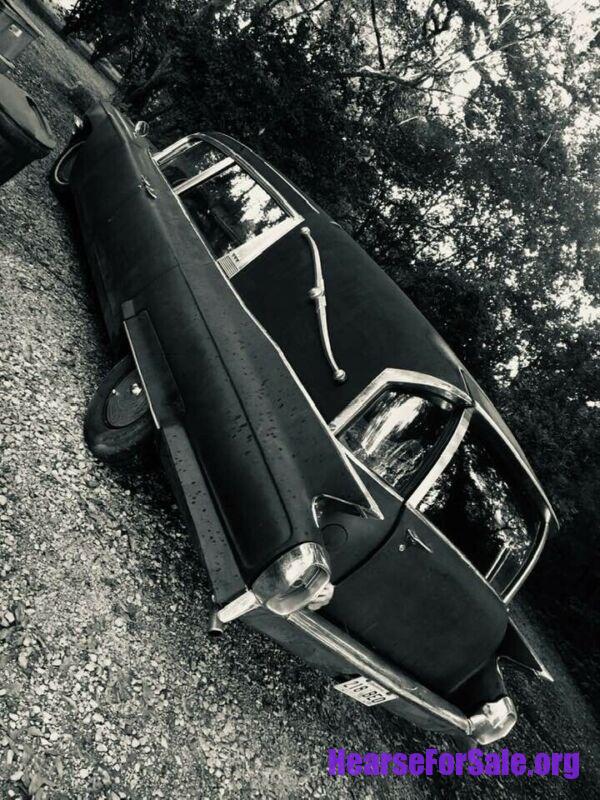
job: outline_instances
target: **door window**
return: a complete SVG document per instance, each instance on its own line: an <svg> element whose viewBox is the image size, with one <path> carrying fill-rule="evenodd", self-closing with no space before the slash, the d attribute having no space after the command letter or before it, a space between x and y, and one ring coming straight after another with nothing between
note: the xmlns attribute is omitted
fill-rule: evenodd
<svg viewBox="0 0 600 800"><path fill-rule="evenodd" d="M536 523L515 479L511 477L509 469L503 462L497 449L484 438L481 423L474 419L462 443L448 466L420 503L419 510L439 528L482 574L500 594L504 593L526 563L536 537L535 532Z"/></svg>
<svg viewBox="0 0 600 800"><path fill-rule="evenodd" d="M339 436L340 440L357 459L400 495L404 496L409 487L433 450L441 441L445 431L454 414L454 408L447 400L436 396L421 396L400 388L389 388L384 391L345 428Z"/></svg>
<svg viewBox="0 0 600 800"><path fill-rule="evenodd" d="M160 169L172 188L176 188L191 178L195 177L224 159L224 154L219 150L203 140L197 140L186 145L167 158L164 162L160 162Z"/></svg>
<svg viewBox="0 0 600 800"><path fill-rule="evenodd" d="M273 197L237 164L232 164L219 172L181 192L180 198L187 210L190 217L217 259L284 222L289 216Z"/></svg>

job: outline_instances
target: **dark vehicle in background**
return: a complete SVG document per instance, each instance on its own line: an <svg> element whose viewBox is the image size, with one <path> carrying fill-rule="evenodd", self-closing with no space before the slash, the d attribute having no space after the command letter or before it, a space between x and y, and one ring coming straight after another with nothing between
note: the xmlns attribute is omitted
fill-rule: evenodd
<svg viewBox="0 0 600 800"><path fill-rule="evenodd" d="M73 203L110 339L119 362L92 399L86 421L86 437L94 453L107 460L124 460L154 436L180 506L200 550L214 589L213 633L238 617L335 678L337 690L367 705L377 705L426 728L462 734L483 745L505 736L517 719L497 664L505 658L546 678L550 677L509 616L509 605L538 559L548 534L558 526L553 511L522 450L481 388L415 306L341 227L267 162L228 135L194 134L157 153L147 139L144 123L134 126L108 103L91 109L50 176L54 190Z"/></svg>

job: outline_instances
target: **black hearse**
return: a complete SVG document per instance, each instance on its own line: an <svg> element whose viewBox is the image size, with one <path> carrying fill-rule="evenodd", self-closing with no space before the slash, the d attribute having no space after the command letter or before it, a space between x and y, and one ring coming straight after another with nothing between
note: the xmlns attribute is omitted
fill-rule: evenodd
<svg viewBox="0 0 600 800"><path fill-rule="evenodd" d="M242 144L223 134L195 134L157 153L149 142L144 122L134 126L106 102L89 111L50 176L55 191L73 203L111 341L120 360L93 398L86 419L86 437L95 454L110 461L128 457L153 434L180 506L204 560L214 591L213 632L238 617L336 678L336 689L365 704L379 705L426 728L461 733L484 745L503 737L517 721L514 705L507 695L497 662L507 658L542 676L549 677L509 616L508 606L536 562L549 532L558 527L553 511L522 450L481 388L415 306L340 226L273 167Z"/></svg>

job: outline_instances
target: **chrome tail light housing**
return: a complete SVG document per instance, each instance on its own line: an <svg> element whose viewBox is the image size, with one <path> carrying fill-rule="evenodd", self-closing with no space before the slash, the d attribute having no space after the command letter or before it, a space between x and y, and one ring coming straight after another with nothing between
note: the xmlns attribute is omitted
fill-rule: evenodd
<svg viewBox="0 0 600 800"><path fill-rule="evenodd" d="M300 609L309 607L313 610L326 604L333 594L333 586L331 582L331 570L328 557L324 547L316 542L306 542L292 548L277 559L261 573L252 586L252 590L260 603L274 613L282 616L286 616Z"/></svg>
<svg viewBox="0 0 600 800"><path fill-rule="evenodd" d="M306 542L292 548L280 556L262 572L251 587L220 609L215 609L215 618L220 624L230 622L259 607L263 607L280 616L286 617L302 609L315 610L327 604L333 595L334 589L331 579L331 569L326 550L322 545L314 542Z"/></svg>

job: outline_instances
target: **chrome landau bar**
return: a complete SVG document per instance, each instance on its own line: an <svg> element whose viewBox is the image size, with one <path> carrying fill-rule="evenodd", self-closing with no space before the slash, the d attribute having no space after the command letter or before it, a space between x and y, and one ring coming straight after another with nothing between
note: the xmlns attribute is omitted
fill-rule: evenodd
<svg viewBox="0 0 600 800"><path fill-rule="evenodd" d="M340 384L346 381L346 372L340 368L335 359L333 352L329 334L326 308L327 304L325 286L320 255L317 245L308 226L303 226L299 231L307 241L311 250L314 268L315 280L315 285L309 292L309 298L314 301L317 315L321 340L324 352L331 368L334 380Z"/></svg>

